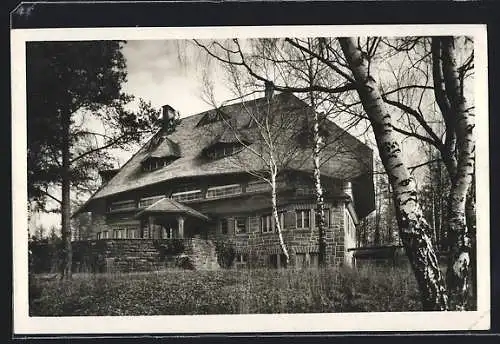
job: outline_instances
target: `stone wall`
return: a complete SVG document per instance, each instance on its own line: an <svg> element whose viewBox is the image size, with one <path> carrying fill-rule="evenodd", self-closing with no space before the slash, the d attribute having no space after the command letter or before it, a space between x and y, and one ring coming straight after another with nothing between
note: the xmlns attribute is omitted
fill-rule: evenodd
<svg viewBox="0 0 500 344"><path fill-rule="evenodd" d="M153 271L177 267L178 258L184 255L195 269L217 269L218 267L215 250L215 246L212 241L195 238L170 240L166 239L157 240L143 239L114 239L83 241L73 242L73 267L75 272L110 272Z"/></svg>
<svg viewBox="0 0 500 344"><path fill-rule="evenodd" d="M191 258L193 262L194 266L196 270L216 270L220 268L217 259L215 244L213 240L206 240L198 238L193 238L188 252L187 253Z"/></svg>

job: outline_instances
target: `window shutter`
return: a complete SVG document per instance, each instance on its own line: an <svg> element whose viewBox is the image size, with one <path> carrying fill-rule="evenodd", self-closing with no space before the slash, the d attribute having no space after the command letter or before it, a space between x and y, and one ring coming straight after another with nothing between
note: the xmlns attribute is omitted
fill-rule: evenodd
<svg viewBox="0 0 500 344"><path fill-rule="evenodd" d="M296 228L296 224L295 211L286 211L284 214L284 224L285 228L289 229L293 229Z"/></svg>

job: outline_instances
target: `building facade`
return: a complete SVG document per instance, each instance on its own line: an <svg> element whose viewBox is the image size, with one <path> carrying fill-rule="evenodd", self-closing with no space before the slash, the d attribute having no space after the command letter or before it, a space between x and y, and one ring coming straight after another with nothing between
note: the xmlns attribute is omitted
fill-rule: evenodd
<svg viewBox="0 0 500 344"><path fill-rule="evenodd" d="M206 243L226 242L236 251L235 266L262 266L283 267L285 263L271 210L271 190L269 174L269 163L271 156L278 170L276 183L278 212L285 244L290 254L290 264L296 267L316 266L318 259L318 234L310 136L310 108L293 95L281 94L272 97L227 106L182 119L172 133L162 127L121 169L100 173L104 184L77 212L91 212L91 231L85 239L91 241L134 242L132 241L183 239L190 240L190 245L208 247L206 255L213 254L214 246ZM374 209L371 149L326 118L321 125L323 140L321 167L322 186L324 190L326 229L326 261L328 265L353 263L352 249L356 247L356 223ZM163 120L171 118L174 110L166 105L163 109Z"/></svg>

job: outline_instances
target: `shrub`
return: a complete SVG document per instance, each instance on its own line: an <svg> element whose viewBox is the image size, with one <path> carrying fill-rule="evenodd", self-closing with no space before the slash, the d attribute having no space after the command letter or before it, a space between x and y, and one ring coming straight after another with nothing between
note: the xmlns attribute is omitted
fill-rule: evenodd
<svg viewBox="0 0 500 344"><path fill-rule="evenodd" d="M180 255L176 257L175 265L180 268L187 270L195 270L195 267L192 259L190 256L183 254Z"/></svg>
<svg viewBox="0 0 500 344"><path fill-rule="evenodd" d="M234 262L236 256L236 252L233 245L227 242L223 241L218 241L214 244L216 245L216 249L217 261L219 265L223 268L227 269L231 268Z"/></svg>

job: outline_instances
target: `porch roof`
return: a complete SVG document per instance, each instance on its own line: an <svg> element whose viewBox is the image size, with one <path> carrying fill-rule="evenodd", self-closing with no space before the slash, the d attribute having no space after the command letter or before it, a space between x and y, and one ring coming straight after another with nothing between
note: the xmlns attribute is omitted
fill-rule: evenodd
<svg viewBox="0 0 500 344"><path fill-rule="evenodd" d="M168 198L163 198L156 202L142 211L138 212L135 216L137 218L147 214L173 214L186 215L192 217L198 218L209 222L209 218L205 215L192 208L187 206L172 199Z"/></svg>

